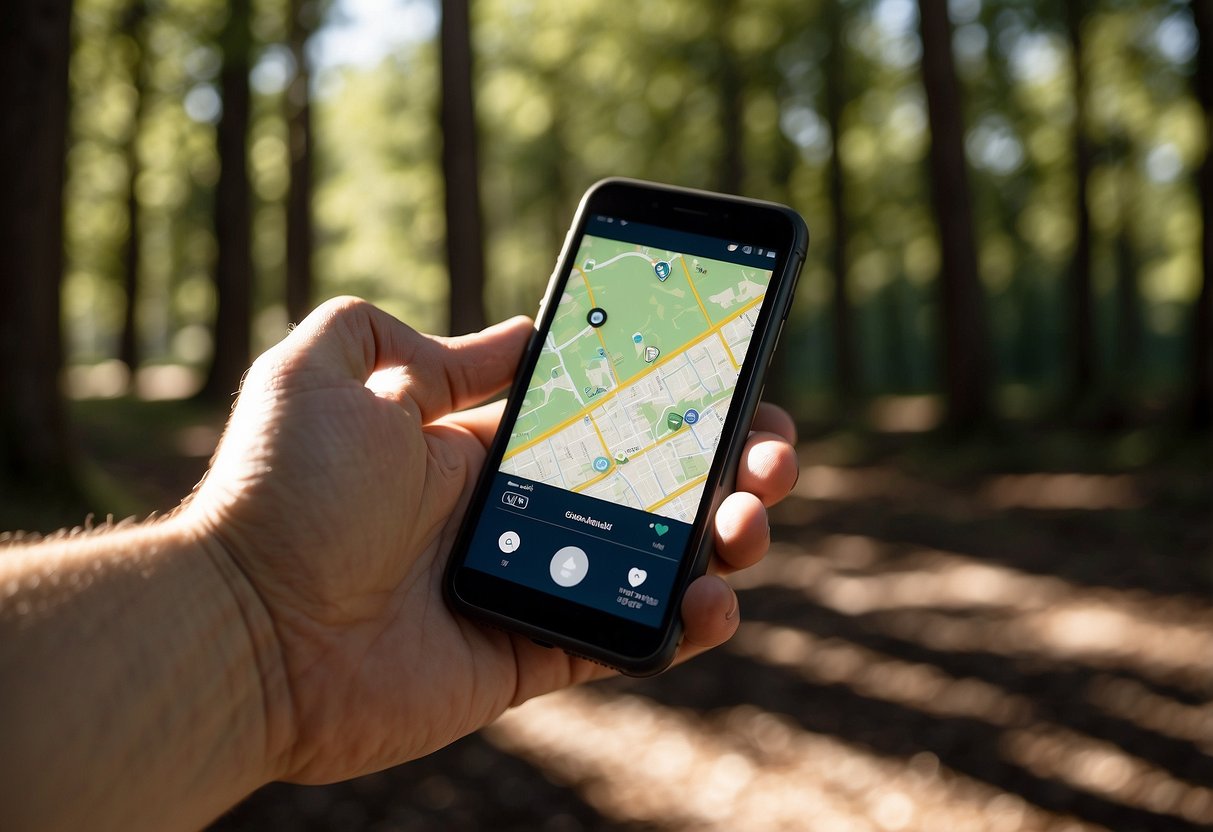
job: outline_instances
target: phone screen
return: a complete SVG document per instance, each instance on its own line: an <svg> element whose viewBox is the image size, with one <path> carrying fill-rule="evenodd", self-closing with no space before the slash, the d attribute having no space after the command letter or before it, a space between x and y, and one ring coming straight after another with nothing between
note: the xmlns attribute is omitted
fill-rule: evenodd
<svg viewBox="0 0 1213 832"><path fill-rule="evenodd" d="M780 251L592 213L588 218L562 289L549 299L556 309L480 518L464 566L648 626L659 627L691 537L737 382Z"/></svg>

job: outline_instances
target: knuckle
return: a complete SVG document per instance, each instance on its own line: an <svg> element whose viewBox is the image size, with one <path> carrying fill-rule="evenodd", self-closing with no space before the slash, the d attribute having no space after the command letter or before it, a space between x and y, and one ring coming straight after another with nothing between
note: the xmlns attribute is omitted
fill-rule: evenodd
<svg viewBox="0 0 1213 832"><path fill-rule="evenodd" d="M319 305L313 314L319 314L328 319L362 311L370 306L369 302L359 297L350 295L342 295L330 299Z"/></svg>

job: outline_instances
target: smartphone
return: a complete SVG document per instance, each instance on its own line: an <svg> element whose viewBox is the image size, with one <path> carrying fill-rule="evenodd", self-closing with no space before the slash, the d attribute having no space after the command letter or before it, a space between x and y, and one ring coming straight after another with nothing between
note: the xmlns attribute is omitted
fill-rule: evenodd
<svg viewBox="0 0 1213 832"><path fill-rule="evenodd" d="M808 243L808 227L795 211L777 204L626 179L607 179L592 186L582 200L537 313L535 334L523 360L447 568L445 586L449 604L459 612L634 675L656 674L671 662L681 635L680 603L687 585L706 570L712 553L714 512L734 485L735 471L762 388L764 374L786 318Z"/></svg>

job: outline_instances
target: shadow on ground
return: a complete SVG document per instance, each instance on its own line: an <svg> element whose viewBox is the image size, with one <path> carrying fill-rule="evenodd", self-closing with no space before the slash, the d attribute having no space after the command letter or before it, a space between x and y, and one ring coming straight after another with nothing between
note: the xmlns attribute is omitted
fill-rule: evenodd
<svg viewBox="0 0 1213 832"><path fill-rule="evenodd" d="M321 788L273 785L252 796L212 828L429 830L464 829L1036 829L1197 830L1213 824L1213 607L1209 447L1201 442L1130 466L1113 461L1125 438L1091 443L1083 453L1051 436L948 447L937 439L828 437L802 445L802 477L793 497L773 513L773 552L761 566L736 578L746 623L730 646L652 680L618 679L528 703L485 731L426 759L355 781ZM1060 463L1049 445L1067 448Z"/></svg>

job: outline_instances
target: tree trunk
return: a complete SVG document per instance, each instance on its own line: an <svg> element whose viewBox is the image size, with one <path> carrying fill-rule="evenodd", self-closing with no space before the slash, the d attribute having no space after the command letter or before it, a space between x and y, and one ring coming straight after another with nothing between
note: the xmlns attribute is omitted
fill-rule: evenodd
<svg viewBox="0 0 1213 832"><path fill-rule="evenodd" d="M251 50L251 0L232 0L219 42L223 55L220 76L222 111L216 130L220 171L214 198L214 222L217 250L214 278L217 298L212 365L200 397L221 402L236 391L250 359L252 290L253 271L251 245L251 195L247 164L247 145L251 108L249 78Z"/></svg>
<svg viewBox="0 0 1213 832"><path fill-rule="evenodd" d="M1087 198L1088 184L1092 166L1092 156L1086 128L1087 89L1081 28L1085 12L1085 4L1080 0L1065 3L1066 25L1071 47L1070 51L1074 116L1072 131L1072 148L1074 168L1074 212L1076 231L1069 286L1071 357L1071 395L1079 402L1089 394L1095 379L1095 350L1094 315L1091 280L1091 226Z"/></svg>
<svg viewBox="0 0 1213 832"><path fill-rule="evenodd" d="M721 0L717 9L715 38L719 52L718 76L715 80L718 94L718 108L721 149L718 165L719 176L717 186L720 192L731 194L740 194L743 186L744 170L744 83L737 56L732 46L729 32L734 16L734 0Z"/></svg>
<svg viewBox="0 0 1213 832"><path fill-rule="evenodd" d="M1125 150L1119 174L1118 198L1119 204L1119 224L1115 244L1117 270L1115 287L1116 321L1117 328L1114 347L1116 386L1113 396L1113 420L1122 422L1127 420L1131 413L1138 389L1142 326L1140 294L1138 284L1138 259L1133 241L1134 211L1140 203L1137 185L1138 177L1136 160L1127 138L1121 143Z"/></svg>
<svg viewBox="0 0 1213 832"><path fill-rule="evenodd" d="M315 28L317 16L314 3L307 0L290 0L288 43L295 65L295 74L285 94L285 116L288 130L289 180L286 209L286 303L289 320L299 322L311 311L313 282L312 255L314 235L312 209L313 157L312 153L313 139L310 99L310 69L306 48L307 42Z"/></svg>
<svg viewBox="0 0 1213 832"><path fill-rule="evenodd" d="M139 364L138 319L138 297L140 270L141 228L137 190L137 182L142 169L138 146L146 110L146 47L143 25L147 12L146 0L134 0L127 13L123 28L128 33L135 45L130 70L131 83L135 92L135 107L131 120L124 150L128 175L127 208L128 233L124 253L124 307L118 357L133 374Z"/></svg>
<svg viewBox="0 0 1213 832"><path fill-rule="evenodd" d="M919 0L922 46L922 68L931 134L930 163L933 199L940 241L944 376L948 407L947 413L949 425L958 429L969 429L988 417L988 343L982 289L979 278L971 206L963 144L963 107L951 49L952 35L946 0Z"/></svg>
<svg viewBox="0 0 1213 832"><path fill-rule="evenodd" d="M472 83L472 60L468 0L445 0L442 5L440 36L442 96L440 114L443 144L442 162L444 179L447 259L450 273L449 332L453 335L476 331L485 327L486 317L483 300L485 279L483 226L479 180L478 154Z"/></svg>
<svg viewBox="0 0 1213 832"><path fill-rule="evenodd" d="M818 355L822 351L814 345L801 316L793 309L789 313L779 344L773 355L768 372L764 396L770 401L777 402L794 414L801 411L801 400L811 383L814 371L811 364L799 373L795 371L796 362L792 356L804 350ZM776 134L776 146L766 160L773 189L773 198L788 205L796 202L791 180L800 159L800 148L780 129ZM781 112L787 105L787 96L777 92L777 102ZM760 80L778 91L780 85L778 78Z"/></svg>
<svg viewBox="0 0 1213 832"><path fill-rule="evenodd" d="M846 100L843 30L843 13L839 5L827 10L830 45L825 65L825 111L830 133L831 151L829 162L829 189L832 224L832 238L830 242L830 258L833 281L833 307L834 373L835 391L844 413L849 410L856 398L858 387L847 276L847 249L849 228L846 214L844 173L841 158L841 122Z"/></svg>
<svg viewBox="0 0 1213 832"><path fill-rule="evenodd" d="M554 253L560 251L578 196L573 191L568 168L571 157L566 128L569 110L564 89L565 83L558 72L544 73L543 83L548 92L552 115L552 122L547 135L543 154L545 166L543 191L547 204L547 219L548 249ZM510 297L515 308L530 313L535 307L536 287L520 283ZM536 276L546 281L546 275Z"/></svg>
<svg viewBox="0 0 1213 832"><path fill-rule="evenodd" d="M10 487L28 490L60 490L72 487L72 454L66 435L66 414L58 380L63 361L60 314L60 291L63 262L63 194L68 107L68 70L70 51L71 0L9 0L0 16L0 187L0 482Z"/></svg>
<svg viewBox="0 0 1213 832"><path fill-rule="evenodd" d="M1193 0L1192 7L1199 38L1196 70L1193 81L1204 112L1205 124L1205 158L1198 174L1198 189L1201 205L1202 242L1201 247L1202 281L1195 307L1191 352L1190 420L1196 429L1207 429L1213 419L1213 9L1206 0Z"/></svg>

